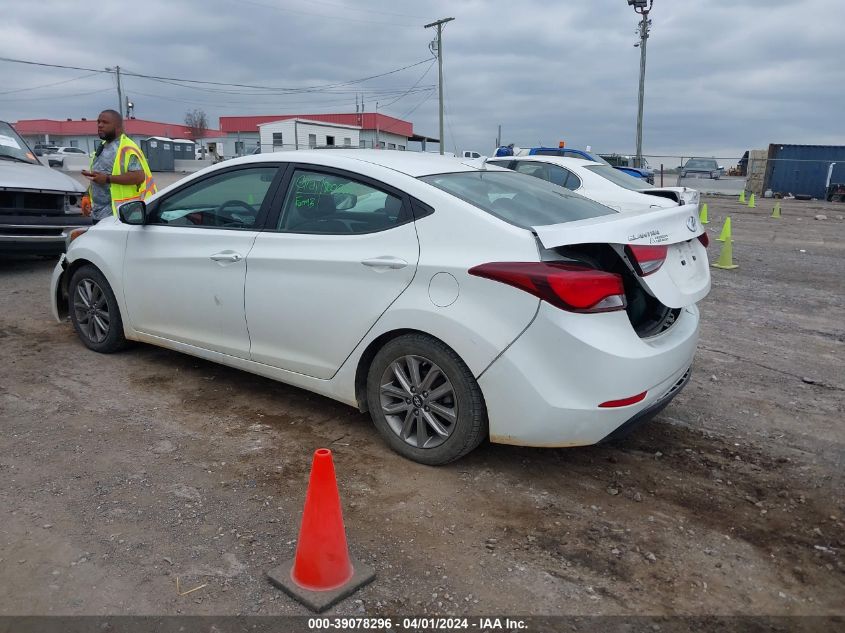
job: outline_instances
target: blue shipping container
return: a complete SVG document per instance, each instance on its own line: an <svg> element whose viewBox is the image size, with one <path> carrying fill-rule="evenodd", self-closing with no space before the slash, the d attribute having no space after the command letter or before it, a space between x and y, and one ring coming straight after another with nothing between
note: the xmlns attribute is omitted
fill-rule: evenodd
<svg viewBox="0 0 845 633"><path fill-rule="evenodd" d="M770 189L775 193L799 195L809 195L818 199L825 199L826 191L831 164L834 164L829 183L845 183L845 146L796 145L780 144L771 144L769 148L768 158L769 158L764 189Z"/></svg>

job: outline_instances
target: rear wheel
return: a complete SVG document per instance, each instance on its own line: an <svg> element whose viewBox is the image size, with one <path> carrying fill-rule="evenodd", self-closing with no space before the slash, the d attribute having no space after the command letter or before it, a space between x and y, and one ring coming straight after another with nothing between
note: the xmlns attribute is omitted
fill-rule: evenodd
<svg viewBox="0 0 845 633"><path fill-rule="evenodd" d="M124 335L122 321L114 294L109 284L101 272L95 266L85 265L73 273L68 289L69 305L71 319L78 336L88 348L101 353L112 353L123 349L128 345Z"/></svg>
<svg viewBox="0 0 845 633"><path fill-rule="evenodd" d="M369 369L367 383L367 395L369 408L375 426L393 450L411 460L428 465L441 465L458 459L478 446L487 436L487 416L482 394L477 382L469 369L453 350L440 341L424 334L409 334L390 341L378 352Z"/></svg>

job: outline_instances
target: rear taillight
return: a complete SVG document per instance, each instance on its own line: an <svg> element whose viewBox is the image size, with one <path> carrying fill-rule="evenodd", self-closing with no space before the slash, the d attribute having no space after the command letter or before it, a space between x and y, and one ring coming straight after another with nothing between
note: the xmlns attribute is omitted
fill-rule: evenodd
<svg viewBox="0 0 845 633"><path fill-rule="evenodd" d="M657 246L627 245L625 248L629 259L635 267L638 274L643 277L651 274L657 271L663 264L668 252L668 246L663 245Z"/></svg>
<svg viewBox="0 0 845 633"><path fill-rule="evenodd" d="M571 312L588 313L608 312L625 309L626 305L622 275L597 270L573 264L563 263L541 263L501 262L479 265L469 270L469 274L504 283L528 292L557 307Z"/></svg>
<svg viewBox="0 0 845 633"><path fill-rule="evenodd" d="M708 234L707 235L706 231L704 232L698 236L698 239L705 248L707 248L708 247L710 242Z"/></svg>

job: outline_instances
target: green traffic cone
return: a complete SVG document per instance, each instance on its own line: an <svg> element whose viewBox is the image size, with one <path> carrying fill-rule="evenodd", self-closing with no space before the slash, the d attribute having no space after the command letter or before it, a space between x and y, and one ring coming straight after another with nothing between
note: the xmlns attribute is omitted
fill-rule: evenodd
<svg viewBox="0 0 845 633"><path fill-rule="evenodd" d="M774 218L781 218L781 207L780 202L777 202L773 210L771 217Z"/></svg>
<svg viewBox="0 0 845 633"><path fill-rule="evenodd" d="M749 200L748 205L749 208L755 208L756 206L755 201L755 197L754 193L752 193Z"/></svg>
<svg viewBox="0 0 845 633"><path fill-rule="evenodd" d="M717 240L724 242L728 241L732 241L731 224L731 219L729 215L725 220L720 236Z"/></svg>
<svg viewBox="0 0 845 633"><path fill-rule="evenodd" d="M744 204L746 201L745 190L743 189L740 194L739 197L739 202Z"/></svg>
<svg viewBox="0 0 845 633"><path fill-rule="evenodd" d="M734 264L732 258L732 240L729 239L725 241L720 253L719 257L716 263L712 264L713 267L724 269L733 269L738 268L738 265Z"/></svg>
<svg viewBox="0 0 845 633"><path fill-rule="evenodd" d="M708 207L707 203L704 203L701 208L700 215L699 219L701 224L704 225L708 224Z"/></svg>

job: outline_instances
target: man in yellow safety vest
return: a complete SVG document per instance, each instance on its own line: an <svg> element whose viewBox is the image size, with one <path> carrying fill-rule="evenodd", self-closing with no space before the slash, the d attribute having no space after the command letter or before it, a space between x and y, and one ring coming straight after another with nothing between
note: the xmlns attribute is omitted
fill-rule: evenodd
<svg viewBox="0 0 845 633"><path fill-rule="evenodd" d="M124 133L122 115L114 110L105 110L99 114L97 121L98 136L103 141L98 147L91 161L89 170L83 170L82 174L91 182L88 195L92 220L96 223L113 215L117 216L117 210L120 205L131 200L143 200L157 191L146 160L140 148Z"/></svg>

